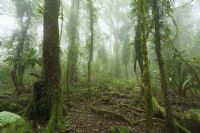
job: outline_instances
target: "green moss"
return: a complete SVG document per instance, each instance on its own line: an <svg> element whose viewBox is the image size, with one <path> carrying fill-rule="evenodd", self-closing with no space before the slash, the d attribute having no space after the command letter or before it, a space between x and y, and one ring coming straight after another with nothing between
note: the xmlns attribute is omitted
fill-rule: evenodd
<svg viewBox="0 0 200 133"><path fill-rule="evenodd" d="M18 115L8 112L3 111L5 112L0 112L0 132L3 133L33 133L33 131L31 125L28 123Z"/></svg>
<svg viewBox="0 0 200 133"><path fill-rule="evenodd" d="M51 113L51 116L46 128L45 129L43 133L56 133L62 131L63 125L63 117L62 119L63 115L63 111L62 108L63 110L62 105L62 101L59 101L53 105Z"/></svg>
<svg viewBox="0 0 200 133"><path fill-rule="evenodd" d="M159 104L156 98L154 97L152 97L153 110L156 111L154 112L161 111L164 115L165 113L165 109L161 106Z"/></svg>
<svg viewBox="0 0 200 133"><path fill-rule="evenodd" d="M130 133L131 132L131 128L127 126L111 126L108 130L109 133Z"/></svg>

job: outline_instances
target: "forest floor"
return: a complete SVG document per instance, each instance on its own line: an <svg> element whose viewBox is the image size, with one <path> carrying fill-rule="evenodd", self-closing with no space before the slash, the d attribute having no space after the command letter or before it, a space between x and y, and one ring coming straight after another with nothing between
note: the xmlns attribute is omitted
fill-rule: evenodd
<svg viewBox="0 0 200 133"><path fill-rule="evenodd" d="M126 86L122 88L110 89L106 89L92 88L92 100L87 100L87 89L76 88L71 92L70 96L63 96L64 109L65 129L64 133L106 133L112 131L111 133L117 129L127 130L131 133L145 133L145 119L144 108L145 106L141 96L140 88L130 88ZM0 93L0 111L4 111L4 110L12 112L17 113L24 109L28 105L30 98L32 95L31 90L26 92L18 97L16 100L13 95L13 90L8 90ZM198 100L194 100L190 98L185 100L182 98L177 98L172 94L170 94L170 100L173 106L174 111L182 113L187 110L191 108L200 108ZM154 117L154 125L155 133L161 133L164 128L164 120L159 117ZM163 106L161 98L160 93L156 96L160 105ZM35 129L38 131L35 133L40 133L43 126L39 125L38 127L41 129Z"/></svg>
<svg viewBox="0 0 200 133"><path fill-rule="evenodd" d="M95 112L95 111L91 109L91 102L86 101L86 102L79 103L72 107L68 115L67 115L74 126L66 131L66 133L107 133L111 127L117 126L120 127L127 127L130 131L132 133L143 133L145 128L144 124L145 120L141 114L136 114L136 112L134 113L131 109L127 109L113 106L108 104L103 103L99 104L97 108L102 111L100 112ZM155 124L156 133L160 133L163 126L163 125L158 119ZM122 113L127 113L125 114Z"/></svg>
<svg viewBox="0 0 200 133"><path fill-rule="evenodd" d="M87 93L87 89L82 89L78 90L79 94L72 95L69 101L67 99L65 103L68 103L68 109L65 114L65 118L68 123L68 130L64 133L106 133L112 130L113 131L109 133L117 133L116 130L113 132L114 129L126 128L128 129L130 133L145 133L145 118L144 107L145 107L141 93L140 88L135 87L134 89L126 86L122 87L124 88L119 89L119 88L115 89L103 90L93 89L93 98L90 102L86 97ZM188 98L183 98L175 96L175 94L170 94L170 99L174 112L181 113L189 109L194 108L200 108L200 104L198 99ZM154 114L154 127L155 133L163 133L165 121L158 114ZM161 106L163 106L163 102L159 91L155 96Z"/></svg>
<svg viewBox="0 0 200 133"><path fill-rule="evenodd" d="M68 131L67 129L66 133L106 133L111 130L114 130L117 126L120 130L120 128L125 128L129 130L129 132L134 133L143 133L145 128L145 121L144 116L145 118L144 110L140 108L142 103L140 97L131 93L129 89L122 89L123 92L119 92L119 90L116 92L106 92L102 93L99 97L94 100L90 101L85 99L82 99L76 100L70 103L71 105L70 109L66 112L66 116L65 117L68 122L69 126ZM154 126L156 131L154 132L159 133L160 133L164 126L164 122L162 119L154 118Z"/></svg>

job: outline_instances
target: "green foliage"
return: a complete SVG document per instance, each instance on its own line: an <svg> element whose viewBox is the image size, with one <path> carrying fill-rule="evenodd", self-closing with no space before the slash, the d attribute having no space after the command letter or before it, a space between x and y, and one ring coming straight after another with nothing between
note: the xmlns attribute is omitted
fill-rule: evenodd
<svg viewBox="0 0 200 133"><path fill-rule="evenodd" d="M12 87L10 74L10 70L9 67L6 66L8 65L2 64L0 66L1 67L0 72L0 89L4 88L7 89L11 87Z"/></svg>
<svg viewBox="0 0 200 133"><path fill-rule="evenodd" d="M169 78L169 82L170 88L174 88L177 94L177 95L184 96L185 96L187 91L191 91L196 90L196 87L195 87L198 83L195 82L195 77L194 79L193 73L190 72L193 71L189 69L184 62L182 62L180 58L175 56L172 58L168 58L166 61L166 65L167 71L166 71ZM187 60L185 61L190 62L191 66L195 69L197 69L199 65L198 65L197 61L195 64L194 62L196 61L192 58L186 58ZM194 64L196 65L193 65Z"/></svg>
<svg viewBox="0 0 200 133"><path fill-rule="evenodd" d="M200 109L191 109L187 111L184 113L184 118L182 120L183 125L187 128L193 133L198 133L200 129Z"/></svg>
<svg viewBox="0 0 200 133"><path fill-rule="evenodd" d="M130 133L131 131L130 127L126 126L111 126L108 130L109 133Z"/></svg>
<svg viewBox="0 0 200 133"><path fill-rule="evenodd" d="M156 98L157 97L152 97L152 101L154 112L160 112L161 111L164 115L165 113L165 109L161 106L159 104Z"/></svg>
<svg viewBox="0 0 200 133"><path fill-rule="evenodd" d="M6 59L3 61L6 62L8 65L13 66L15 64L20 64L26 68L26 69L30 67L34 68L36 64L37 65L40 65L39 61L39 57L38 57L35 49L30 47L26 49L27 50L23 52L25 53L23 54L20 61L17 59L16 58L15 53L10 52Z"/></svg>

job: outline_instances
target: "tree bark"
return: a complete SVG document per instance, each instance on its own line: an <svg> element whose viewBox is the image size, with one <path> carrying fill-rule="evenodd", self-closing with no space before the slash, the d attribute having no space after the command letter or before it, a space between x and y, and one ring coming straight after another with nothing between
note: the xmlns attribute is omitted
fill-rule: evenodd
<svg viewBox="0 0 200 133"><path fill-rule="evenodd" d="M31 22L31 18L29 13L27 10L27 20L24 22L23 22L20 17L20 27L21 31L20 32L19 41L16 48L16 57L15 55L16 62L14 62L13 70L11 72L11 77L12 79L17 92L19 95L22 92L24 87L23 82L24 71L25 67L24 69L24 64L22 64L23 57L24 51L24 46L26 39L28 30L30 26Z"/></svg>
<svg viewBox="0 0 200 133"><path fill-rule="evenodd" d="M61 98L62 100L60 81L61 70L60 69L60 63L59 54L60 50L59 45L60 45L59 38L59 26L58 21L60 5L60 0L45 0L44 11L44 36L43 41L44 39L43 46L43 55L44 75L44 83L46 91L47 92L45 98L47 103L46 103L49 108L50 114L50 118L47 126L44 131L44 133L51 133L60 132L60 131L62 127L62 103Z"/></svg>
<svg viewBox="0 0 200 133"><path fill-rule="evenodd" d="M69 36L69 50L68 55L67 72L67 90L69 89L69 85L73 85L78 82L77 68L78 54L79 50L79 46L78 42L79 38L78 33L78 26L79 8L79 0L74 0L72 3L71 9L71 13L69 25L69 32L68 30Z"/></svg>
<svg viewBox="0 0 200 133"><path fill-rule="evenodd" d="M93 59L93 55L94 39L94 14L93 9L94 11L93 7L94 9L93 5L93 1L92 0L88 0L89 4L89 8L90 24L90 37L89 48L89 52L88 67L88 94L90 101L91 99L91 64Z"/></svg>
<svg viewBox="0 0 200 133"><path fill-rule="evenodd" d="M142 50L141 45L141 39L140 35L141 37L140 22L139 17L138 17L135 35L134 48L135 55L134 68L134 72L137 73L137 62L138 62L141 74L142 76L143 72L143 64L142 53L141 48Z"/></svg>
<svg viewBox="0 0 200 133"><path fill-rule="evenodd" d="M128 64L125 65L126 78L128 80L129 79L128 70Z"/></svg>
<svg viewBox="0 0 200 133"><path fill-rule="evenodd" d="M152 97L151 83L150 78L149 69L149 65L148 52L146 42L146 34L145 25L146 21L145 17L144 0L140 0L139 3L139 16L141 21L140 22L141 38L141 42L143 65L143 75L144 93L144 99L146 106L145 105L146 121L146 133L154 133L153 124L153 120Z"/></svg>
<svg viewBox="0 0 200 133"><path fill-rule="evenodd" d="M163 58L161 52L161 44L160 27L160 15L159 11L158 2L157 0L153 0L153 12L155 24L155 39L156 51L158 62L160 73L160 78L161 86L163 93L165 107L166 113L166 118L167 132L170 133L175 133L176 131L176 130L172 113L168 96L168 87L165 72L164 63Z"/></svg>

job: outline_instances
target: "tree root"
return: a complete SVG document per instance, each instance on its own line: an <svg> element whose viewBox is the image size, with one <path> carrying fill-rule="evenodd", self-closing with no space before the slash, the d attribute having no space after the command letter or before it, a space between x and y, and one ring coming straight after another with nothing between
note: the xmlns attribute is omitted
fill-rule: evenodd
<svg viewBox="0 0 200 133"><path fill-rule="evenodd" d="M133 123L132 122L132 126L134 126L142 122L145 122L146 120L147 119L142 119L137 121ZM159 121L163 123L165 123L165 121L161 119L157 118L153 118L154 121Z"/></svg>
<svg viewBox="0 0 200 133"><path fill-rule="evenodd" d="M93 106L100 102L105 102L110 103L110 99L112 98L106 96L104 97L103 97L93 102L92 105Z"/></svg>
<svg viewBox="0 0 200 133"><path fill-rule="evenodd" d="M104 110L98 109L92 106L90 108L92 109L90 110L96 114L101 115L107 115L107 116L112 118L116 118L127 123L131 126L133 124L129 121L131 120L129 120L123 116L113 112Z"/></svg>
<svg viewBox="0 0 200 133"><path fill-rule="evenodd" d="M142 119L140 120L139 120L133 123L132 126L138 125L139 123L147 121L145 120L147 119Z"/></svg>
<svg viewBox="0 0 200 133"><path fill-rule="evenodd" d="M113 103L116 104L118 106L120 106L134 110L141 113L144 113L145 111L139 108L132 106L130 106L126 104L121 104Z"/></svg>

